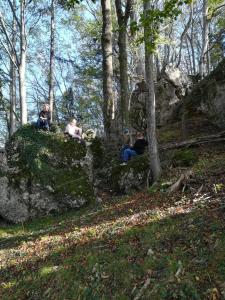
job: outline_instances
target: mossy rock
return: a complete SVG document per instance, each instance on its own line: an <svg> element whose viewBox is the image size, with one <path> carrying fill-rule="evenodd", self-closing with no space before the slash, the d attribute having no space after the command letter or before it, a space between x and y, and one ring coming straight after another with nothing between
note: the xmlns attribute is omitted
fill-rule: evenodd
<svg viewBox="0 0 225 300"><path fill-rule="evenodd" d="M42 130L36 130L33 126L27 125L19 129L7 143L6 148L9 166L17 170L11 181L12 184L18 187L20 185L21 179L25 179L29 189L29 185L39 184L43 188L50 189L54 195L54 198L61 202L66 198L74 199L75 198L85 199L87 201L93 200L93 193L92 186L86 173L85 166L82 165L86 154L86 147L77 141L67 138L61 133L46 132Z"/></svg>
<svg viewBox="0 0 225 300"><path fill-rule="evenodd" d="M207 119L215 125L222 129L225 129L225 111L224 96L224 92L225 80L224 82L225 74L225 59L223 59L217 67L210 74L200 81L194 86L192 91L188 94L184 100L183 108L182 112L184 112L186 118L190 118L196 116L202 116L207 117Z"/></svg>
<svg viewBox="0 0 225 300"><path fill-rule="evenodd" d="M123 193L128 193L134 190L138 190L143 188L143 186L146 182L148 172L149 168L149 163L148 156L149 155L145 154L143 155L139 155L131 159L127 164L128 165L122 165L118 162L113 165L111 170L111 174L110 178L111 186L114 192Z"/></svg>
<svg viewBox="0 0 225 300"><path fill-rule="evenodd" d="M62 129L59 124L55 123L52 123L50 128L51 132L58 133L62 132L63 131L63 127Z"/></svg>
<svg viewBox="0 0 225 300"><path fill-rule="evenodd" d="M93 167L95 168L99 168L103 166L105 159L105 152L102 139L99 137L95 137L91 142L90 149L91 147L91 152L93 156Z"/></svg>
<svg viewBox="0 0 225 300"><path fill-rule="evenodd" d="M198 157L195 150L191 149L180 149L175 151L172 157L172 163L174 167L178 167L179 166L184 167L188 167L194 165L194 163L196 163L198 159Z"/></svg>

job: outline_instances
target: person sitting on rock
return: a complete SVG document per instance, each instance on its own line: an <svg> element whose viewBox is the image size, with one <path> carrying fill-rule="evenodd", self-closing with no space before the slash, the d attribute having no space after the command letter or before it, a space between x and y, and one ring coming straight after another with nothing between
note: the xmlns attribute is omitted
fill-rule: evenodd
<svg viewBox="0 0 225 300"><path fill-rule="evenodd" d="M125 128L127 129L124 129L123 134L123 145L120 151L120 158L123 162L123 159L124 151L129 148L130 148L130 138L129 129Z"/></svg>
<svg viewBox="0 0 225 300"><path fill-rule="evenodd" d="M50 118L51 120L50 112L50 108L48 104L44 104L42 109L40 113L39 112L39 117L37 121L37 127L38 129L42 129L48 131L50 130Z"/></svg>
<svg viewBox="0 0 225 300"><path fill-rule="evenodd" d="M82 135L82 130L81 128L77 126L77 122L76 119L72 118L67 125L65 129L65 133L69 135L71 137L79 141L83 142Z"/></svg>
<svg viewBox="0 0 225 300"><path fill-rule="evenodd" d="M128 148L124 150L122 155L123 163L120 165L126 165L128 160L129 160L133 157L138 155L142 155L144 153L146 145L147 146L148 146L148 142L144 139L144 137L143 133L139 132L137 134L137 139L134 144L133 147Z"/></svg>

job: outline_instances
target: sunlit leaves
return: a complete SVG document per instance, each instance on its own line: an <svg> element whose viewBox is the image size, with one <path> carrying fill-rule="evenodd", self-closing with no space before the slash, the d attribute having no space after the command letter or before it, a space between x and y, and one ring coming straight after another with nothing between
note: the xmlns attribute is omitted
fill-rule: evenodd
<svg viewBox="0 0 225 300"><path fill-rule="evenodd" d="M162 8L155 7L153 6L148 10L143 13L140 18L140 25L134 24L131 25L132 30L137 30L142 27L146 28L145 29L146 35L148 37L145 41L147 49L151 52L155 51L156 47L159 43L159 33L160 25L164 23L164 21L170 19L172 22L172 20L176 20L177 18L181 13L181 7L182 5L186 5L191 3L191 0L187 0L183 1L179 0L169 0L164 2L164 4ZM141 43L145 39L140 37L139 42Z"/></svg>
<svg viewBox="0 0 225 300"><path fill-rule="evenodd" d="M63 6L64 7L69 8L73 8L76 4L80 4L83 0L59 0L59 4ZM92 2L96 2L95 0L91 0Z"/></svg>

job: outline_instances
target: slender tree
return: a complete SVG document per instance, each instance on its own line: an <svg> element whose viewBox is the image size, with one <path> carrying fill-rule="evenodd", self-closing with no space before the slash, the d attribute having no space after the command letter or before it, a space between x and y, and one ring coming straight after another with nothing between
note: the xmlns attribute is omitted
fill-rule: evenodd
<svg viewBox="0 0 225 300"><path fill-rule="evenodd" d="M209 9L208 4L208 0L203 0L202 19L203 28L202 31L202 44L200 60L199 67L199 72L202 79L206 74L207 72L207 52L209 41L209 28L208 11Z"/></svg>
<svg viewBox="0 0 225 300"><path fill-rule="evenodd" d="M10 80L11 78L10 85L10 135L14 135L13 134L16 130L16 84L16 56L14 50L16 46L16 32L17 26L16 21L14 16L13 15L12 28L12 39L11 37L13 49L11 49L11 55L12 59L10 61ZM16 0L13 0L13 6L15 10L16 8Z"/></svg>
<svg viewBox="0 0 225 300"><path fill-rule="evenodd" d="M5 24L5 21L3 16L0 11L0 22L1 28L7 42L5 44L1 41L2 44L12 62L16 67L18 71L19 77L19 83L20 105L20 121L21 125L27 124L27 113L26 90L26 82L25 78L26 66L27 44L26 27L25 13L26 5L26 0L20 0L20 14L18 18L16 12L16 7L11 0L8 0L8 3L19 30L19 43L20 41L19 50L19 56L18 53L17 48L13 45L12 40ZM14 58L17 60L15 64ZM13 53L13 58L11 54L11 53Z"/></svg>
<svg viewBox="0 0 225 300"><path fill-rule="evenodd" d="M122 1L120 0L115 0L118 24L119 29L118 32L119 59L120 77L120 113L122 121L122 126L127 126L128 122L128 107L129 95L128 72L128 66L127 55L128 51L127 46L127 27L129 18L131 14L133 1L131 0L127 0L125 6L125 12L123 12Z"/></svg>
<svg viewBox="0 0 225 300"><path fill-rule="evenodd" d="M147 85L147 89L148 89L146 102L147 118L147 135L149 143L149 148L150 168L152 172L153 180L154 182L157 181L160 175L161 171L159 158L158 151L156 133L156 128L155 105L155 96L154 79L153 56L153 51L151 47L153 37L151 33L152 32L151 27L153 24L146 22L144 28L145 53L145 78ZM147 19L148 14L151 9L151 0L144 0L144 14Z"/></svg>
<svg viewBox="0 0 225 300"><path fill-rule="evenodd" d="M53 120L53 116L54 98L54 72L55 54L55 0L52 0L51 3L51 28L50 47L50 59L49 78L49 101L50 109L51 121Z"/></svg>
<svg viewBox="0 0 225 300"><path fill-rule="evenodd" d="M110 136L112 128L112 124L111 119L112 121L113 103L113 75L112 52L112 28L111 5L111 0L101 0L102 14L103 19L102 34L102 43L103 65L103 112L104 126L107 140L110 140Z"/></svg>
<svg viewBox="0 0 225 300"><path fill-rule="evenodd" d="M21 0L20 3L20 21L18 22L20 33L20 53L19 74L19 80L20 100L20 119L21 125L23 125L27 123L27 111L26 90L26 77L25 79L26 73L26 65L27 47L26 26L25 12L26 4L26 0Z"/></svg>

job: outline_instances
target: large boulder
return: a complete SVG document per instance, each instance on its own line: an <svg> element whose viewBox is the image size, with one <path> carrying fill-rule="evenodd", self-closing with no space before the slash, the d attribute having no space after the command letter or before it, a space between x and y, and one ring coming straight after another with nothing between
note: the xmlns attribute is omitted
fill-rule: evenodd
<svg viewBox="0 0 225 300"><path fill-rule="evenodd" d="M64 136L62 133L54 133L37 130L31 126L25 126L17 131L7 144L6 149L8 164L0 176L1 191L0 194L0 216L7 220L14 222L21 222L39 216L72 208L78 208L92 200L94 196L92 185L92 174L90 171L92 168L92 156L89 149L87 150L84 145Z"/></svg>

